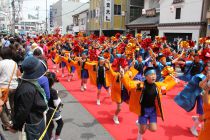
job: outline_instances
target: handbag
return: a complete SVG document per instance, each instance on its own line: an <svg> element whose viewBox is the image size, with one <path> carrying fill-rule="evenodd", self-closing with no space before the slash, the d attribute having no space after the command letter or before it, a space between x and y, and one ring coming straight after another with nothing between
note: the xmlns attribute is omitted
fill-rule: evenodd
<svg viewBox="0 0 210 140"><path fill-rule="evenodd" d="M13 76L16 68L16 64L15 64L12 74L10 77L9 84L8 82L8 87L6 88L0 88L0 98L4 103L7 102L8 97L9 93L9 89L12 79Z"/></svg>

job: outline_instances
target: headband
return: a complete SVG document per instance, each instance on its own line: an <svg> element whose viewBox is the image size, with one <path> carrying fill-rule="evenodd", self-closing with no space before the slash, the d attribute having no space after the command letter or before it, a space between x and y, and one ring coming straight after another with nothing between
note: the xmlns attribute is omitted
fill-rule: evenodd
<svg viewBox="0 0 210 140"><path fill-rule="evenodd" d="M147 71L144 75L146 76L152 74L156 74L156 71L154 69Z"/></svg>

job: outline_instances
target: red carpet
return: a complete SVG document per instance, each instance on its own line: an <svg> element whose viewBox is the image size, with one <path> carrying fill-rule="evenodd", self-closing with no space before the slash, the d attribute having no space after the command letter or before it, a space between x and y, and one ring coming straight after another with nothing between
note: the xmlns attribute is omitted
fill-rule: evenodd
<svg viewBox="0 0 210 140"><path fill-rule="evenodd" d="M96 95L97 91L95 86L88 84L87 91L83 92L80 91L80 80L73 81L67 82L66 78L60 78L61 74L58 74L59 79L61 84L84 106L99 122L116 140L135 140L136 138L138 129L135 123L137 119L137 115L136 115L128 111L128 105L124 103L122 106L122 110L119 116L120 125L115 125L112 119L116 108L116 103L112 102L110 96L109 98L104 90L101 96L101 105L99 106L96 105ZM181 84L175 87L172 91L168 92L166 96L163 96L162 101L165 119L164 123L159 117L158 122L158 128L157 132L153 133L154 132L147 131L143 137L143 140L196 140L197 138L193 136L189 131L190 127L193 123L191 116L196 114L193 112L187 113L177 105L175 103L173 100L174 96L184 87Z"/></svg>

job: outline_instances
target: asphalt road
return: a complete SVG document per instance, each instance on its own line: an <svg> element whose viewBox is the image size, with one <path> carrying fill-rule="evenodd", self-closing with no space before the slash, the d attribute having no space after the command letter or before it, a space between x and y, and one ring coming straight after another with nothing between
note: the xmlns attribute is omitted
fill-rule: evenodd
<svg viewBox="0 0 210 140"><path fill-rule="evenodd" d="M64 126L61 135L61 139L64 140L113 140L114 138L106 131L102 125L100 125L96 119L73 97L72 98L71 94L59 83L54 86L55 88L56 89L60 91L59 94L64 104L64 108L62 110L62 115L64 123ZM18 134L13 134L9 132L5 131L3 131L0 127L0 132L5 136L7 140L18 140Z"/></svg>

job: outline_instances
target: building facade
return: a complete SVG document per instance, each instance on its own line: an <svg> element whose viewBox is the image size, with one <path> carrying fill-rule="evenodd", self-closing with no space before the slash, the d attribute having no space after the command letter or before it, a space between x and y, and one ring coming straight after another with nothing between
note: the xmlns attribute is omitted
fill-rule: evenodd
<svg viewBox="0 0 210 140"><path fill-rule="evenodd" d="M25 34L34 34L43 33L45 30L45 25L43 21L43 23L38 20L32 19L30 20L23 20L21 21L17 24L15 26L16 33Z"/></svg>
<svg viewBox="0 0 210 140"><path fill-rule="evenodd" d="M206 34L206 19L207 7L207 3L209 3L209 0L160 0L160 22L158 26L160 36L167 36L168 40L171 42L175 41L179 39L188 40L197 40L201 36L205 36Z"/></svg>
<svg viewBox="0 0 210 140"><path fill-rule="evenodd" d="M11 5L11 1L9 0L1 0L0 3L0 31L8 31L10 30L9 27L11 19L11 11L10 7Z"/></svg>
<svg viewBox="0 0 210 140"><path fill-rule="evenodd" d="M73 33L76 34L79 32L82 32L83 34L87 34L87 26L88 14L89 8L87 9L86 10L81 12L74 15L73 16L73 26L74 24L73 29Z"/></svg>
<svg viewBox="0 0 210 140"><path fill-rule="evenodd" d="M134 34L139 33L140 33L144 36L142 37L151 36L153 39L157 34L158 36L158 27L159 21L160 5L158 0L143 0L144 7L141 11L141 13L139 13L140 17L128 23L126 26L130 33Z"/></svg>
<svg viewBox="0 0 210 140"><path fill-rule="evenodd" d="M73 28L73 18L72 16L79 11L83 9L86 4L87 3L82 3L78 0L60 0L51 6L52 14L50 21L51 22L53 23L53 26L51 26L51 30L52 32L54 28L59 27L61 29L61 33L64 34L69 33L73 33L72 26Z"/></svg>
<svg viewBox="0 0 210 140"><path fill-rule="evenodd" d="M103 34L107 36L111 36L119 32L120 33L124 33L126 30L125 26L126 22L127 12L126 14L127 8L127 0L90 0L89 18L88 23L88 29L90 33L94 33L98 35L101 34Z"/></svg>

